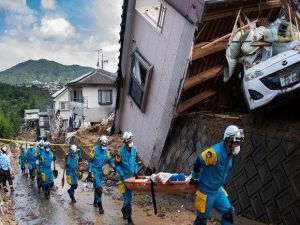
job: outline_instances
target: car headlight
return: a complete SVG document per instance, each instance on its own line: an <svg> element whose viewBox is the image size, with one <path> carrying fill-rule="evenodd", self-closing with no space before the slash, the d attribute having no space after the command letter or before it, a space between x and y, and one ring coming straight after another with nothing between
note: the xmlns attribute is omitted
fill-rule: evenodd
<svg viewBox="0 0 300 225"><path fill-rule="evenodd" d="M252 70L250 71L246 74L244 78L246 82L247 81L248 81L261 76L263 75L263 72L259 71Z"/></svg>

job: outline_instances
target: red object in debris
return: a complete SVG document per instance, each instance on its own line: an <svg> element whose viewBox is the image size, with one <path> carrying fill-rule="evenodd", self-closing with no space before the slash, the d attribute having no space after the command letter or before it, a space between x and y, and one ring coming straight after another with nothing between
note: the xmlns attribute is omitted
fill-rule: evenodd
<svg viewBox="0 0 300 225"><path fill-rule="evenodd" d="M196 186L194 185L190 185L189 183L190 179L185 181L168 181L168 182L164 184L160 183L155 183L154 186L154 191L157 192L167 193L180 194L192 194L196 192ZM125 185L128 189L133 190L139 192L151 192L151 183L150 178L141 179L137 179L134 177L127 179L123 181Z"/></svg>

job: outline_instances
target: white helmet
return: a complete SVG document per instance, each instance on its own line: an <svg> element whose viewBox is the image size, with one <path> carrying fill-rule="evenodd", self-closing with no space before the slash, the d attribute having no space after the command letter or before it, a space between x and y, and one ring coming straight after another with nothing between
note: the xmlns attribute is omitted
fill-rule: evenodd
<svg viewBox="0 0 300 225"><path fill-rule="evenodd" d="M3 146L2 148L2 152L5 153L7 152L7 150L6 146Z"/></svg>
<svg viewBox="0 0 300 225"><path fill-rule="evenodd" d="M74 143L71 147L71 149L75 154L77 151L77 147Z"/></svg>
<svg viewBox="0 0 300 225"><path fill-rule="evenodd" d="M233 142L238 142L243 141L244 137L244 133L243 129L241 129L238 127L234 125L231 125L227 127L224 133L223 141L224 140L229 140Z"/></svg>
<svg viewBox="0 0 300 225"><path fill-rule="evenodd" d="M130 132L125 131L127 132L124 132L123 137L123 142L127 143L133 140L133 136L132 132L128 131Z"/></svg>
<svg viewBox="0 0 300 225"><path fill-rule="evenodd" d="M44 140L42 138L39 143L40 146L43 146L44 144Z"/></svg>
<svg viewBox="0 0 300 225"><path fill-rule="evenodd" d="M103 146L107 146L108 144L108 140L107 136L103 135L99 138L100 145Z"/></svg>

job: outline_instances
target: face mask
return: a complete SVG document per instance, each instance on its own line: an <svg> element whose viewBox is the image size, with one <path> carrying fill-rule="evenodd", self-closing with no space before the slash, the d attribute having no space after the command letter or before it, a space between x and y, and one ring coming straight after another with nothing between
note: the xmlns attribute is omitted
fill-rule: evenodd
<svg viewBox="0 0 300 225"><path fill-rule="evenodd" d="M42 146L39 148L44 149L44 147Z"/></svg>
<svg viewBox="0 0 300 225"><path fill-rule="evenodd" d="M128 145L129 147L133 147L134 144L132 143L134 142L130 142Z"/></svg>
<svg viewBox="0 0 300 225"><path fill-rule="evenodd" d="M107 146L102 146L101 148L102 150L106 150L107 148Z"/></svg>
<svg viewBox="0 0 300 225"><path fill-rule="evenodd" d="M46 152L49 152L51 150L48 148L46 148Z"/></svg>
<svg viewBox="0 0 300 225"><path fill-rule="evenodd" d="M239 154L240 150L240 146L237 146L237 148L236 146L232 152L233 155L235 156Z"/></svg>

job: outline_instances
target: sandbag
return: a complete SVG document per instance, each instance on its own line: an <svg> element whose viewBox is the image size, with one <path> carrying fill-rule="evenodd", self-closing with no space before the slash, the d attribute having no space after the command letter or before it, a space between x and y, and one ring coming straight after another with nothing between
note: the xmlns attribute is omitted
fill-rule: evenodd
<svg viewBox="0 0 300 225"><path fill-rule="evenodd" d="M242 51L244 55L248 55L253 53L254 52L256 51L254 50L258 50L258 47L255 47L251 46L251 44L254 39L254 30L252 29L250 29L249 33L243 44L241 48L241 52Z"/></svg>
<svg viewBox="0 0 300 225"><path fill-rule="evenodd" d="M223 74L224 75L223 80L225 82L227 82L231 77L235 70L238 65L238 63L237 59L240 53L240 51L242 44L242 32L238 31L234 36L230 45L226 50L226 52L227 66L225 66Z"/></svg>

